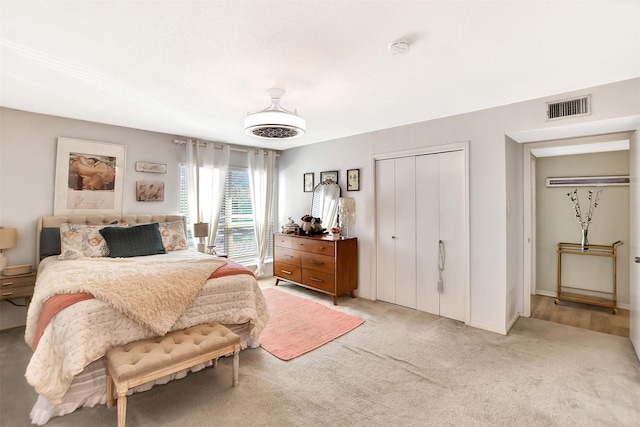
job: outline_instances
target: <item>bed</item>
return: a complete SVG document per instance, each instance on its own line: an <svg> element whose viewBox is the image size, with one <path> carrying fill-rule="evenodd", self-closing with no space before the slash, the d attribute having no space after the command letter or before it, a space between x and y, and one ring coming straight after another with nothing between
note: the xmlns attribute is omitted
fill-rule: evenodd
<svg viewBox="0 0 640 427"><path fill-rule="evenodd" d="M25 340L34 351L24 376L39 396L31 412L32 424L43 425L52 417L67 414L80 407L106 403L106 378L104 355L109 348L203 323L218 322L240 335L242 348L259 346L259 337L269 317L266 302L253 274L245 268L230 261L187 249L185 217L177 215L131 215L113 216L92 215L43 217L38 220L37 241L38 277L33 298L28 310ZM188 375L187 370L136 388L130 392L146 391L155 385ZM204 364L190 369L196 371L208 366Z"/></svg>

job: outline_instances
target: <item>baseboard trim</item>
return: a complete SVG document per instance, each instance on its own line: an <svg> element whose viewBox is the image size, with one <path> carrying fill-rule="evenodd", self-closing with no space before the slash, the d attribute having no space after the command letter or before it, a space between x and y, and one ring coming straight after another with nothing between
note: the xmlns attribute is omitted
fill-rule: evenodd
<svg viewBox="0 0 640 427"><path fill-rule="evenodd" d="M469 326L480 329L495 333L502 335L507 335L507 331L505 330L499 330L492 327L490 327L486 325L473 322L469 323Z"/></svg>
<svg viewBox="0 0 640 427"><path fill-rule="evenodd" d="M557 292L551 291L537 290L535 294L539 295L556 298L557 296ZM617 307L623 309L629 310L630 308L630 304L626 303L622 303L618 302Z"/></svg>

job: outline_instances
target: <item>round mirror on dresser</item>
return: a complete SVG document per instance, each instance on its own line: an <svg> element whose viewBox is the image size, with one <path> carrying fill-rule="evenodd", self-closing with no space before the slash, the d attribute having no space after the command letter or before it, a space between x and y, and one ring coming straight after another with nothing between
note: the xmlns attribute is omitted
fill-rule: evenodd
<svg viewBox="0 0 640 427"><path fill-rule="evenodd" d="M332 228L337 223L338 209L338 203L341 193L341 188L337 183L331 180L327 180L315 186L313 193L311 212L311 217L322 219L322 227L328 229Z"/></svg>

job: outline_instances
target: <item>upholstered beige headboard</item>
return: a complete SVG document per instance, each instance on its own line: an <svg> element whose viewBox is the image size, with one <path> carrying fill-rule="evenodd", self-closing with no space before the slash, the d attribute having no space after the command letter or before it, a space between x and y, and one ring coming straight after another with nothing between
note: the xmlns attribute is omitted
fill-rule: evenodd
<svg viewBox="0 0 640 427"><path fill-rule="evenodd" d="M36 271L40 261L44 256L52 254L43 251L44 247L50 248L60 241L59 229L60 225L66 223L100 225L106 225L115 223L128 224L144 224L158 222L167 222L179 220L183 221L185 230L187 236L186 217L182 215L172 214L134 214L130 215L81 215L59 216L49 216L39 218L37 224L37 238ZM57 234L54 229L58 229ZM57 235L57 242L55 241Z"/></svg>

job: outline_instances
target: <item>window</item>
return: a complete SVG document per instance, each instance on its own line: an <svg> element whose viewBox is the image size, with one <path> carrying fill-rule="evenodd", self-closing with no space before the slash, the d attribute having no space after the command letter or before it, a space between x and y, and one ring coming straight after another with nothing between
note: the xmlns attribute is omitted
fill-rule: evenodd
<svg viewBox="0 0 640 427"><path fill-rule="evenodd" d="M231 259L240 263L251 263L257 259L257 247L254 229L253 211L251 201L248 169L230 167L227 173L223 199L215 242L217 252L223 252ZM180 176L181 182L181 193L180 208L182 214L188 215L188 196L186 182L186 166L181 166L181 172ZM272 205L269 228L266 259L272 259L272 246L274 215L274 210ZM195 247L190 226L188 239L190 247ZM188 219L188 225L192 222Z"/></svg>

